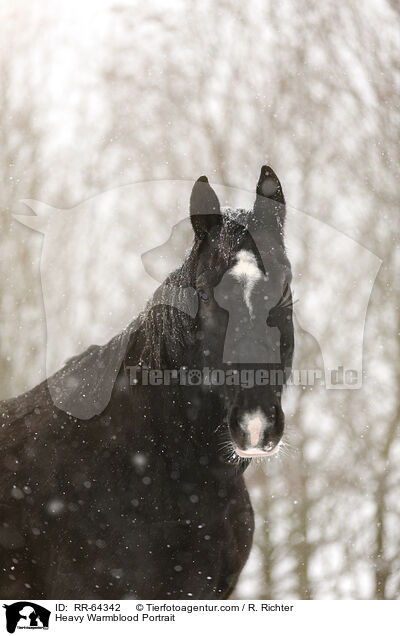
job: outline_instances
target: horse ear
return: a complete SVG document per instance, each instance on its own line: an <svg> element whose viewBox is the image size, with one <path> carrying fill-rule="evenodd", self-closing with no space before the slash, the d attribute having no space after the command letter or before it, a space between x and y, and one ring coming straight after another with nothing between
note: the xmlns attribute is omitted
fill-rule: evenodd
<svg viewBox="0 0 400 636"><path fill-rule="evenodd" d="M270 166L262 166L256 190L256 199L254 205L254 215L259 221L263 220L269 224L271 220L271 215L275 216L280 226L283 227L285 216L285 199L283 193L281 184L277 176Z"/></svg>
<svg viewBox="0 0 400 636"><path fill-rule="evenodd" d="M190 217L193 229L197 238L202 238L207 234L215 227L221 226L222 222L222 217L218 197L210 185L206 176L201 176L195 183L193 187L190 199Z"/></svg>

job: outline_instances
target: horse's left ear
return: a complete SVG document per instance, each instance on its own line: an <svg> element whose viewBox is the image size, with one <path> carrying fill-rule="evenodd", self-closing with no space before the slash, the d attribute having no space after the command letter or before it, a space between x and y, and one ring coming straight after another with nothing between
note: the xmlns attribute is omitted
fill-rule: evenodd
<svg viewBox="0 0 400 636"><path fill-rule="evenodd" d="M269 222L271 213L276 217L280 226L283 227L285 216L285 199L283 193L281 184L277 176L270 166L262 166L256 190L256 199L254 205L254 215L259 221L264 217L265 222Z"/></svg>
<svg viewBox="0 0 400 636"><path fill-rule="evenodd" d="M201 176L195 183L193 187L190 199L190 216L193 229L197 238L202 238L215 227L221 226L222 222L222 218L219 201L217 195L210 185L206 176Z"/></svg>

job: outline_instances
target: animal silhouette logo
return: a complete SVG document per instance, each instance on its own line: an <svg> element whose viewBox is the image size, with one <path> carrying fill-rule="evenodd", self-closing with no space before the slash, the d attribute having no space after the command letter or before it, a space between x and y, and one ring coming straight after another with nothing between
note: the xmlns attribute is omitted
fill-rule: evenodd
<svg viewBox="0 0 400 636"><path fill-rule="evenodd" d="M39 201L23 200L36 216L18 214L14 217L28 227L44 234L40 271L46 321L46 372L51 397L58 408L80 419L88 419L102 412L108 404L117 374L128 344L138 324L131 320L142 312L144 299L155 293L154 302L171 305L192 316L196 316L198 297L193 287L182 288L178 295L171 285L169 297L158 298L156 287L184 262L193 240L193 230L186 210L194 181L162 180L127 185L97 195L70 209L53 208ZM310 335L319 346L322 362L313 368L321 369L328 389L358 389L362 382L363 342L366 313L375 278L382 261L367 249L336 228L286 203L286 243L293 271L293 287L296 304L294 312L296 323L301 331ZM243 361L243 356L250 363L265 362L258 349L238 349L237 329L241 330L241 317L232 298L225 302L222 281L216 292L230 316L224 350L224 361ZM221 202L230 204L220 209L232 213L253 209L254 192L211 183ZM269 244L260 228L248 227L267 270L270 255L265 249ZM267 322L269 349L278 357L268 361L279 362L279 348L273 345L280 339L277 327ZM264 303L266 313L277 303L276 295L260 294L259 301ZM266 329L260 313L254 312L256 330ZM267 180L267 190L261 193L268 203L272 184ZM306 276L307 261L314 264L313 277ZM350 382L341 377L349 371L353 374ZM356 315L351 310L352 305L358 307ZM73 361L64 368L66 358ZM143 215L142 210L154 211Z"/></svg>
<svg viewBox="0 0 400 636"><path fill-rule="evenodd" d="M17 628L20 629L48 629L50 616L51 612L47 609L35 603L26 601L20 601L9 605L5 604L3 606L6 611L6 626L8 633L13 634Z"/></svg>

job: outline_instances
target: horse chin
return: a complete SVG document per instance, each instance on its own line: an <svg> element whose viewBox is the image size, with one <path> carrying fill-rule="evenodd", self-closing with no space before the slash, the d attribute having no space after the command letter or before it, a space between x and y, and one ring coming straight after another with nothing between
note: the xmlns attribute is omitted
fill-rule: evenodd
<svg viewBox="0 0 400 636"><path fill-rule="evenodd" d="M271 450L265 450L256 447L252 448L252 447L246 449L242 449L237 446L235 448L235 452L239 457L244 458L254 458L269 457L277 453L279 450L281 442L280 442Z"/></svg>

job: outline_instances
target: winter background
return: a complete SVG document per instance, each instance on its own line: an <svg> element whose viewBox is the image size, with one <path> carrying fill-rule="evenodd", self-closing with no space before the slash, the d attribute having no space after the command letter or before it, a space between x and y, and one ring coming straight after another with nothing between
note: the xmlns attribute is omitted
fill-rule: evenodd
<svg viewBox="0 0 400 636"><path fill-rule="evenodd" d="M212 2L166 1L28 2L0 3L0 218L1 240L0 279L0 399L14 396L38 383L70 356L94 342L105 342L137 314L162 278L181 256L191 236L186 223L171 235L172 226L186 217L191 183L203 173L216 185L223 204L246 205L251 201L261 164L271 164L282 181L289 208L287 230L289 255L293 262L296 305L296 369L323 369L325 352L338 361L356 355L363 334L362 389L332 390L313 386L290 386L284 399L288 431L284 448L278 456L251 466L246 477L257 517L253 551L235 592L236 598L363 599L400 599L400 381L399 354L400 194L399 163L400 9L395 0L368 0L358 6L342 0L333 3L218 0ZM150 274L143 266L140 255L168 242L170 255ZM31 215L20 224L16 215Z"/></svg>

